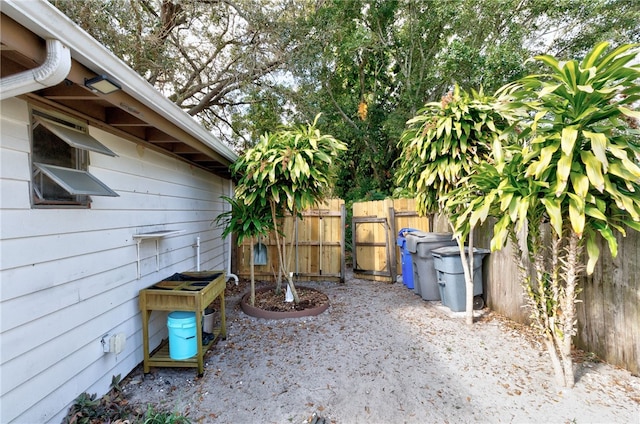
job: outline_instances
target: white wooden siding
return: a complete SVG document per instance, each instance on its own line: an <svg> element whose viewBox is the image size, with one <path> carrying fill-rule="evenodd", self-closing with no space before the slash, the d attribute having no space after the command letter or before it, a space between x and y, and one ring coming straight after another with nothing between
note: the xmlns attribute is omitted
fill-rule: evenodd
<svg viewBox="0 0 640 424"><path fill-rule="evenodd" d="M2 103L0 158L0 281L0 331L1 343L0 360L2 408L0 422L60 422L73 400L82 392L103 394L107 391L113 375L126 375L142 361L141 319L138 309L138 291L174 273L197 269L195 239L201 238L201 269L225 269L228 250L221 238L221 230L211 223L226 205L219 196L228 193L228 181L179 160L114 136L95 128L90 128L91 135L119 155L114 158L91 153L89 171L118 193L120 197L94 197L90 209L31 209L30 184L28 109L26 103L11 98ZM141 241L140 246L141 278L137 279L136 243L134 234L167 229L184 232L159 240L159 272L156 268L156 245L154 240ZM103 353L100 338L107 333L114 334L124 332L127 337L125 350L118 355ZM153 312L150 330L152 348L166 337L166 313Z"/></svg>

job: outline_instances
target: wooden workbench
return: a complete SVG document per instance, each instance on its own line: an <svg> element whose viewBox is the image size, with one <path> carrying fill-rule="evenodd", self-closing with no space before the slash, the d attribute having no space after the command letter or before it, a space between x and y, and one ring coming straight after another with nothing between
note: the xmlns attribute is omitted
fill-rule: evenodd
<svg viewBox="0 0 640 424"><path fill-rule="evenodd" d="M226 326L224 293L226 285L226 279L224 271L201 271L174 274L174 279L163 280L139 292L139 305L142 315L143 343L144 354L143 367L144 373L148 373L151 367L197 367L198 376L202 376L204 369L204 355L210 346L219 338L226 338ZM162 342L159 348L151 354L149 347L149 319L153 310L160 311L195 311L197 346L197 352L195 356L187 359L177 360L170 358L167 339ZM206 307L213 302L218 297L220 301L220 326L214 330L214 338L208 344L203 346L202 339L202 318Z"/></svg>

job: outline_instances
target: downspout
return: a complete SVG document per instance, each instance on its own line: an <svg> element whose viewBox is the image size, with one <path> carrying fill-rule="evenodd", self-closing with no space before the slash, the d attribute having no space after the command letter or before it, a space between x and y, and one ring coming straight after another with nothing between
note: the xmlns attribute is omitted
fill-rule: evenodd
<svg viewBox="0 0 640 424"><path fill-rule="evenodd" d="M228 250L227 267L226 274L228 278L233 278L235 282L235 285L238 285L239 280L237 276L231 272L231 260L233 245L233 238L230 234L228 237L227 235L228 246ZM228 197L231 198L233 197L233 184L231 180L229 180Z"/></svg>
<svg viewBox="0 0 640 424"><path fill-rule="evenodd" d="M71 68L71 56L69 48L63 45L59 40L53 39L46 39L47 53L45 61L39 66L35 68L5 77L0 79L0 100L6 99L56 85L64 80L67 76Z"/></svg>

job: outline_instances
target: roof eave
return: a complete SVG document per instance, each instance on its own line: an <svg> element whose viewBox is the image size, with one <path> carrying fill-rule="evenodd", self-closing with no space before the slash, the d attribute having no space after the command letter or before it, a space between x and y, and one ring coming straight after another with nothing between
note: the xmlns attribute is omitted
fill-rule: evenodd
<svg viewBox="0 0 640 424"><path fill-rule="evenodd" d="M125 93L143 103L170 122L193 136L228 160L232 163L236 161L238 157L231 149L197 123L193 118L164 96L143 78L71 20L50 4L43 0L2 0L2 13L10 17L23 26L44 39L52 38L60 41L71 50L72 58L98 74L108 74L118 81Z"/></svg>

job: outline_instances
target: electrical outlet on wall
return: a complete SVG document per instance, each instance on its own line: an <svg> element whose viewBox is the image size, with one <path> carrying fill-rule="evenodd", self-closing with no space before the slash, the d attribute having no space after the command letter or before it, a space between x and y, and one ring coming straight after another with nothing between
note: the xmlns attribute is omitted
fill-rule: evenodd
<svg viewBox="0 0 640 424"><path fill-rule="evenodd" d="M107 334L102 337L100 341L103 348L103 352L108 353L113 353L118 354L124 350L126 343L126 335L123 333L118 333L114 335Z"/></svg>
<svg viewBox="0 0 640 424"><path fill-rule="evenodd" d="M109 340L109 344L110 346L109 351L113 353L118 354L123 351L126 343L126 335L123 333L118 333L118 334L111 336Z"/></svg>

